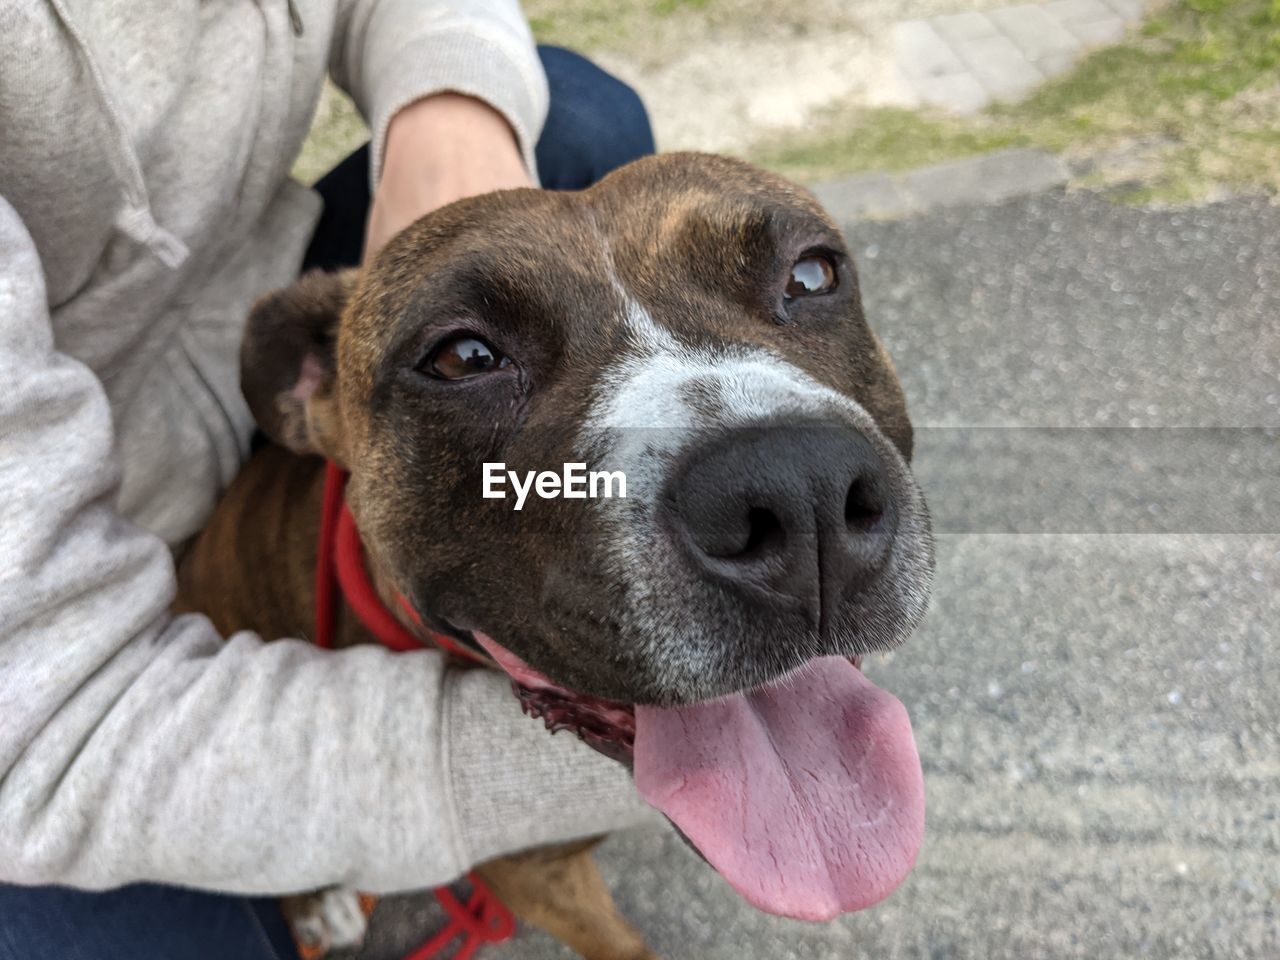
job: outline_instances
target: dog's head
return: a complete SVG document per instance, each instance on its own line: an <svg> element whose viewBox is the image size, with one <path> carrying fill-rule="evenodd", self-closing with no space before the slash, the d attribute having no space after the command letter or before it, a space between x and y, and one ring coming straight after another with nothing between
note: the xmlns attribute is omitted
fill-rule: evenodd
<svg viewBox="0 0 1280 960"><path fill-rule="evenodd" d="M435 626L486 633L565 686L626 702L669 704L702 700L766 682L815 657L889 648L907 635L924 610L931 567L930 539L922 499L910 475L911 429L892 363L863 316L853 260L837 228L807 192L745 164L702 155L671 155L634 162L583 193L511 191L461 201L428 216L396 237L363 274L312 275L257 305L243 351L245 392L260 424L281 443L330 457L351 471L348 499L374 564ZM623 473L596 487L600 497L544 499L531 489L518 511L513 480L491 467L488 499L484 463L500 463L520 476L584 463L583 472Z"/></svg>
<svg viewBox="0 0 1280 960"><path fill-rule="evenodd" d="M432 213L396 237L362 273L309 276L254 308L243 352L244 389L259 423L282 444L332 458L350 471L348 498L373 566L435 628L481 637L509 670L624 704L676 707L766 686L806 664L890 647L905 638L924 612L933 560L926 511L908 467L913 437L890 358L864 318L853 260L837 228L808 192L745 164L704 155L668 155L632 163L583 193L511 191L465 200ZM512 479L487 484L508 498L485 497L487 463L519 476L582 464L581 471L625 475L625 499L614 476L611 497L526 496L518 511Z"/></svg>

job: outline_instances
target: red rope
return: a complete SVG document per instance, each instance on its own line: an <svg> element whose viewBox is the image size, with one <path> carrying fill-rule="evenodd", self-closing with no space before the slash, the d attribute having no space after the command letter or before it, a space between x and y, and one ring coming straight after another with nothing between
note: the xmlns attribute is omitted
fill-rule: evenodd
<svg viewBox="0 0 1280 960"><path fill-rule="evenodd" d="M484 942L499 943L510 939L514 932L514 918L492 891L473 874L468 875L473 885L473 891L464 906L448 887L437 888L433 893L451 919L446 926L411 954L407 955L403 960L428 960L439 955L446 945L460 935L464 938L451 960L469 960Z"/></svg>
<svg viewBox="0 0 1280 960"><path fill-rule="evenodd" d="M343 495L348 474L330 461L326 469L316 568L316 600L315 645L331 650L335 640L339 591L359 620L381 644L397 652L422 649L432 642L446 652L482 663L484 658L448 637L422 627L420 619L404 597L396 597L403 610L426 637L422 639L408 629L387 609L378 595L365 564L363 550L353 518ZM500 943L512 938L515 926L514 916L474 871L467 876L473 891L464 905L448 886L434 889L434 895L450 919L446 926L403 960L429 960L439 955L457 937L463 938L451 960L469 960L484 943Z"/></svg>

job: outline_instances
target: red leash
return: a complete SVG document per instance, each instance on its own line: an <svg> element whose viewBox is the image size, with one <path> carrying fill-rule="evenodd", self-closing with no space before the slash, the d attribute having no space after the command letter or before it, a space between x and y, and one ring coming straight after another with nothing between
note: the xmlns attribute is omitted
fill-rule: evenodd
<svg viewBox="0 0 1280 960"><path fill-rule="evenodd" d="M343 496L348 475L330 461L326 467L316 571L315 645L332 650L336 633L338 596L342 596L360 621L383 646L398 652L423 649L432 643L443 651L481 663L485 658L448 637L423 627L416 613L402 596L397 599L405 613L422 631L425 640L406 628L385 606L376 591L365 564L362 545L353 518ZM403 960L429 960L442 955L442 951L461 934L462 940L451 960L469 960L484 943L501 943L514 936L515 918L474 871L466 876L473 890L464 905L447 885L432 891L450 919L447 926Z"/></svg>

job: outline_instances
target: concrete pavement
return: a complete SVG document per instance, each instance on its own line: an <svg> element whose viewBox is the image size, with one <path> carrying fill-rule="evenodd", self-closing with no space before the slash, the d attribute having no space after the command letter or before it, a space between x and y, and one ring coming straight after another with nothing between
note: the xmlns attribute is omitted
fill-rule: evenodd
<svg viewBox="0 0 1280 960"><path fill-rule="evenodd" d="M778 920L753 912L674 838L639 836L610 839L599 856L620 905L668 960L843 960L847 958L1280 958L1280 535L1276 459L1280 422L1280 210L1259 200L1238 199L1191 211L1119 207L1093 195L1055 190L984 205L952 206L897 221L849 223L870 317L894 354L919 430L916 462L940 529L935 600L925 625L903 649L867 665L869 675L905 700L914 720L930 798L927 839L919 864L905 885L881 906L823 927ZM393 957L436 921L414 899L384 903L368 958ZM539 932L523 931L514 942L483 954L493 960L553 960L570 954Z"/></svg>

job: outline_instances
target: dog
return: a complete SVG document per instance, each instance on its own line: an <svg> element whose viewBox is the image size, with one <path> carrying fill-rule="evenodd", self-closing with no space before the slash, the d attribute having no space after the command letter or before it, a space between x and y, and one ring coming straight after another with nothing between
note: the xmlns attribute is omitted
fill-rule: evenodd
<svg viewBox="0 0 1280 960"><path fill-rule="evenodd" d="M422 624L484 651L537 712L632 767L638 789L750 903L774 913L820 921L884 898L912 867L923 829L923 786L906 710L860 674L860 656L899 645L925 613L934 561L927 509L909 470L913 433L892 361L864 317L853 259L839 230L808 191L730 158L672 153L633 162L583 192L513 190L462 200L422 217L358 271L309 275L254 305L242 349L242 389L260 427L274 442L252 458L181 565L182 606L207 612L224 632L250 628L269 638L310 632L324 457L351 473L346 496L381 594L402 596ZM494 861L478 870L513 911L592 960L653 958L642 937L618 915L583 843ZM518 474L576 464L625 475L625 497L528 497L517 512L508 498L481 495L487 469L498 463ZM369 640L349 617L342 622L342 644Z"/></svg>

